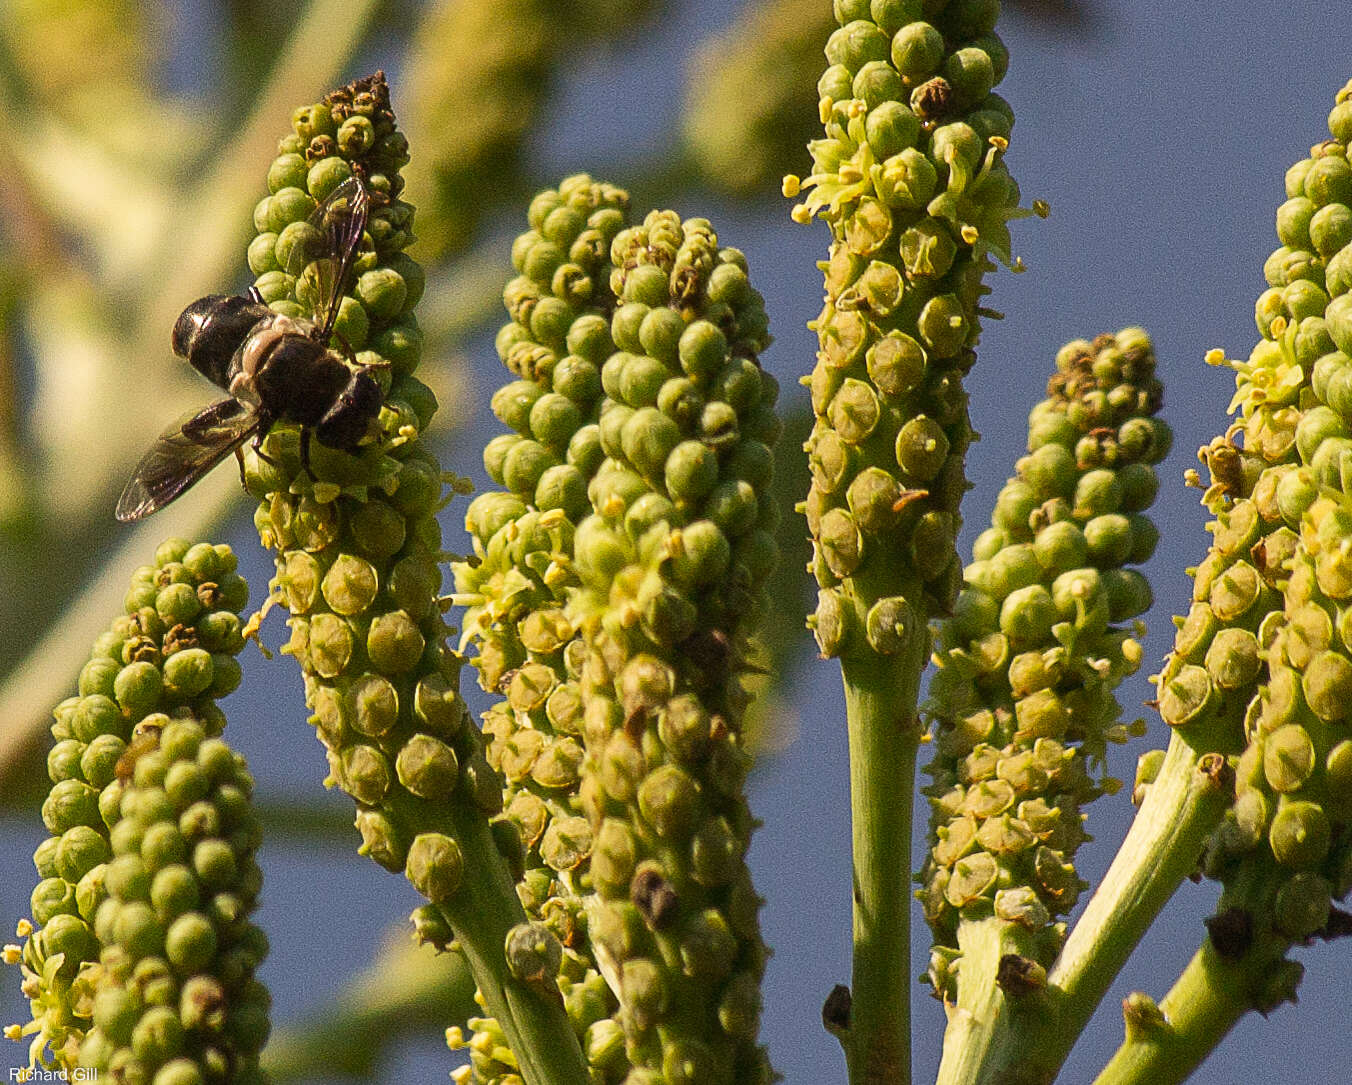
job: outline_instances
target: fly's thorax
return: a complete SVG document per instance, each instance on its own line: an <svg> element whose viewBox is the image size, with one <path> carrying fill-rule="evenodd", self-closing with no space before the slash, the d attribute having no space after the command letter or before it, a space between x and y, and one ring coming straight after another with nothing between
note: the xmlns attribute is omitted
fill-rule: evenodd
<svg viewBox="0 0 1352 1085"><path fill-rule="evenodd" d="M231 361L230 370L230 391L237 396L253 388L261 368L281 342L284 332L270 324L257 327L240 345Z"/></svg>
<svg viewBox="0 0 1352 1085"><path fill-rule="evenodd" d="M257 379L261 370L270 360L286 337L299 337L313 344L313 351L323 351L324 347L312 338L313 326L310 322L294 318L268 310L266 316L255 322L244 340L237 345L236 355L230 366L232 385L242 379L251 382Z"/></svg>
<svg viewBox="0 0 1352 1085"><path fill-rule="evenodd" d="M263 408L275 417L307 426L316 426L333 407L350 382L351 371L337 354L302 331L295 330L299 323L283 317L281 322L261 329L252 336L240 351L237 381L245 388L250 388Z"/></svg>

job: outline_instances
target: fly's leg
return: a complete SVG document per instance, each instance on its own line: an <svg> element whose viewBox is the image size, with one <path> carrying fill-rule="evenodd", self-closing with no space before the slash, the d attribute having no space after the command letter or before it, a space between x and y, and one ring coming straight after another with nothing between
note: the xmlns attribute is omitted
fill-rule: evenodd
<svg viewBox="0 0 1352 1085"><path fill-rule="evenodd" d="M251 448L260 459L272 466L280 468L281 466L280 462L267 454L262 449L263 434L260 434L254 438L251 444Z"/></svg>
<svg viewBox="0 0 1352 1085"><path fill-rule="evenodd" d="M317 481L317 477L311 468L310 455L311 429L302 425L300 432L300 440L299 451L302 468L312 481ZM262 443L273 424L270 420L260 430L251 443L251 448L260 459L274 467L281 468L281 462L262 451ZM244 467L242 455L237 448L236 453L239 460L242 482L244 478Z"/></svg>
<svg viewBox="0 0 1352 1085"><path fill-rule="evenodd" d="M356 357L356 353L350 343L342 333L335 330L333 335L339 342L342 347L348 361L355 367L363 371L375 369L389 370L393 365L388 361L381 361L376 363L366 364L360 363Z"/></svg>
<svg viewBox="0 0 1352 1085"><path fill-rule="evenodd" d="M332 336L337 339L341 346L348 361L355 366L359 365L356 358L356 353L347 338L340 332L335 329Z"/></svg>
<svg viewBox="0 0 1352 1085"><path fill-rule="evenodd" d="M312 482L319 481L310 466L310 451L311 431L308 426L302 426L300 433L300 459L302 468Z"/></svg>
<svg viewBox="0 0 1352 1085"><path fill-rule="evenodd" d="M270 431L275 421L274 417L259 410L260 424L258 430L251 443L251 448L260 459L272 466L280 468L281 464L275 459L266 454L262 448L262 443ZM240 456L241 473L243 476L243 462Z"/></svg>

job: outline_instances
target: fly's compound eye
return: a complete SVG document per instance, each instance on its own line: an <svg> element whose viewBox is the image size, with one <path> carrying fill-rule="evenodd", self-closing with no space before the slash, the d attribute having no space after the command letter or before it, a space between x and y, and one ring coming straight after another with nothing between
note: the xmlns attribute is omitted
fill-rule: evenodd
<svg viewBox="0 0 1352 1085"><path fill-rule="evenodd" d="M348 450L354 449L366 435L371 421L378 416L381 404L380 387L365 374L356 373L316 428L316 435L321 442L330 447Z"/></svg>

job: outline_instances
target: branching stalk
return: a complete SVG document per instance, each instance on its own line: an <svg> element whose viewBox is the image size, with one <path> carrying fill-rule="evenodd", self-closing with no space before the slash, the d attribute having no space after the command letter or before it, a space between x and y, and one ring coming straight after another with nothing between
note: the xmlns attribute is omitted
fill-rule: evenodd
<svg viewBox="0 0 1352 1085"><path fill-rule="evenodd" d="M1186 1080L1252 1005L1246 993L1266 976L1281 957L1247 958L1240 962L1225 961L1208 939L1186 968L1164 1001L1157 1007L1142 995L1130 996L1124 1002L1124 1014L1127 1020L1127 1039L1095 1081L1095 1085L1175 1085Z"/></svg>
<svg viewBox="0 0 1352 1085"><path fill-rule="evenodd" d="M1195 870L1205 840L1218 823L1232 796L1232 780L1219 755L1201 755L1181 733L1173 734L1164 763L1103 882L1070 935L1048 980L1063 998L1057 1033L1073 1038L1079 1033L1131 952L1184 878Z"/></svg>

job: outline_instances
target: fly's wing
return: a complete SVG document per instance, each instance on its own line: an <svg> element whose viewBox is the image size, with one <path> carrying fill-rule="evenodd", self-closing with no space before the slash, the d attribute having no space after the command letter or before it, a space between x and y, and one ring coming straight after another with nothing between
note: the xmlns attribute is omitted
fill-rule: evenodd
<svg viewBox="0 0 1352 1085"><path fill-rule="evenodd" d="M160 435L138 464L117 503L116 516L119 521L128 522L143 518L172 502L259 430L264 419L253 406L231 397L216 402L204 409L181 419Z"/></svg>
<svg viewBox="0 0 1352 1085"><path fill-rule="evenodd" d="M362 181L354 175L340 184L312 213L304 230L299 230L287 260L287 272L297 277L297 299L309 307L319 331L317 338L327 344L334 326L343 294L354 263L359 254L370 208L370 196Z"/></svg>

